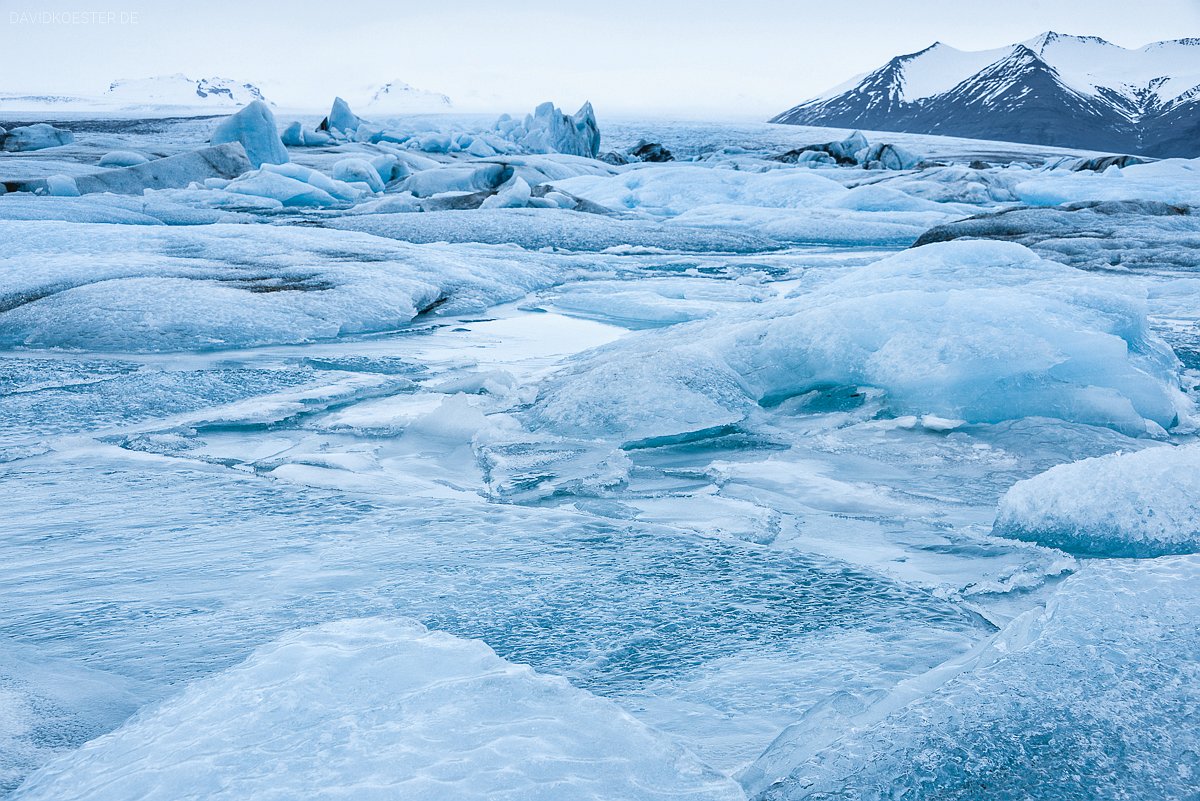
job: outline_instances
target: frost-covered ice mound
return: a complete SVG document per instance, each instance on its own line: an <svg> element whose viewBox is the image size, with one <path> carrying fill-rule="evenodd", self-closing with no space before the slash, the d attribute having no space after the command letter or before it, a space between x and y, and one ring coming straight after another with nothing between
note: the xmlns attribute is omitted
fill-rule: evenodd
<svg viewBox="0 0 1200 801"><path fill-rule="evenodd" d="M568 276L568 265L541 254L525 254L519 261L502 252L411 245L347 231L276 226L215 225L209 226L90 225L43 221L0 223L0 346L54 347L126 351L166 351L296 342L396 328L435 304L445 309L475 310L519 297Z"/></svg>
<svg viewBox="0 0 1200 801"><path fill-rule="evenodd" d="M573 433L606 433L629 441L677 435L739 423L756 407L835 387L872 387L884 390L891 410L898 414L927 414L971 422L991 422L1037 416L1110 427L1136 435L1162 432L1190 414L1191 406L1179 387L1179 363L1171 349L1148 328L1144 299L1134 289L1043 259L1017 244L989 242L950 242L911 250L866 266L791 300L760 304L752 315L728 315L629 338L588 354L546 387L534 412L538 425Z"/></svg>
<svg viewBox="0 0 1200 801"><path fill-rule="evenodd" d="M1200 639L1195 622L1200 613L1200 558L1165 557L1151 561L1114 561L1094 564L1067 580L1042 613L1035 611L1015 620L964 674L877 724L849 734L797 768L762 795L762 801L928 799L971 801L1133 799L1168 801L1196 798L1200 767Z"/></svg>
<svg viewBox="0 0 1200 801"><path fill-rule="evenodd" d="M1123 557L1152 557L1169 554L1193 553L1200 550L1200 444L1175 447L1156 447L1133 453L1115 454L1062 465L1013 486L1001 500L994 530L998 534L1054 547L1079 555Z"/></svg>
<svg viewBox="0 0 1200 801"><path fill-rule="evenodd" d="M181 695L140 714L123 727L50 764L23 784L15 798L89 801L182 801L188 799L259 801L307 798L529 801L642 800L732 801L744 797L735 783L710 769L612 704L558 679L503 660L483 643L427 630L416 622L364 618L332 623L294 633L258 650L243 664L189 686Z"/></svg>

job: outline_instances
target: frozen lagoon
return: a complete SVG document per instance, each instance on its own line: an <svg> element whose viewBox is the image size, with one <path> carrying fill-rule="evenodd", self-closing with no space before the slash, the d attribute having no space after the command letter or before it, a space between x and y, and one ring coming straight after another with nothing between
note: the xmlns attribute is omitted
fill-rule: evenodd
<svg viewBox="0 0 1200 801"><path fill-rule="evenodd" d="M1119 452L1183 446L1191 440L1197 309L1194 280L1183 269L1073 269L1012 244L951 243L895 255L930 227L1025 202L1022 185L1086 181L1065 169L1027 167L1051 154L928 140L903 143L949 162L993 158L986 170L945 165L901 172L782 165L766 158L784 147L838 135L785 128L630 124L611 139L659 138L687 162L616 168L576 157L526 156L519 170L619 215L550 208L396 211L401 188L332 209L230 205L219 187L71 198L1 195L0 478L5 523L0 578L0 781L12 798L361 797L438 792L440 797L591 798L877 797L913 785L936 797L1012 797L1076 745L1082 719L1110 752L1134 755L1129 797L1186 798L1195 783L1195 636L1184 623L1197 608L1194 556L1096 561L992 532L998 502L1012 486L1060 464ZM176 150L202 142L203 120L116 127L13 162L28 172L81 174L107 150ZM1098 759L1054 793L1083 799L1110 790L1121 769ZM423 151L416 173L455 168L426 182L461 180L473 156ZM319 171L375 145L292 149L293 159ZM1145 715L1137 731L1090 705L1099 688ZM579 736L575 720L604 721L603 744ZM434 647L464 671L448 690ZM1020 705L1016 693L1033 685L1042 702ZM1080 607L1108 616L1098 631ZM1134 592L1146 607L1113 601Z"/></svg>

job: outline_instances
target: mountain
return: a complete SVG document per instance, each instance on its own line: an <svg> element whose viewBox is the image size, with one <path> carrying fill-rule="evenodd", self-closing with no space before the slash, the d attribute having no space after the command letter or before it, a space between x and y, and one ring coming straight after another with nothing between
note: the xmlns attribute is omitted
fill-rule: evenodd
<svg viewBox="0 0 1200 801"><path fill-rule="evenodd" d="M394 80L370 91L369 99L363 108L364 113L378 115L440 112L452 110L453 104L448 96L435 92L417 89L400 80Z"/></svg>
<svg viewBox="0 0 1200 801"><path fill-rule="evenodd" d="M193 80L182 74L170 75L128 80L120 80L112 82L100 100L118 107L164 106L230 108L242 107L256 100L266 100L259 88L252 84L218 77Z"/></svg>
<svg viewBox="0 0 1200 801"><path fill-rule="evenodd" d="M947 135L1159 156L1200 156L1200 38L1155 43L1133 51L1094 37L1075 37L1049 32L1029 41L994 50L964 52L939 42L919 52L896 57L880 68L780 114L771 122Z"/></svg>
<svg viewBox="0 0 1200 801"><path fill-rule="evenodd" d="M217 113L247 105L255 100L267 100L255 84L217 77L194 80L179 74L113 81L101 95L57 95L26 93L0 93L0 111L135 112L150 113L190 113L211 110Z"/></svg>

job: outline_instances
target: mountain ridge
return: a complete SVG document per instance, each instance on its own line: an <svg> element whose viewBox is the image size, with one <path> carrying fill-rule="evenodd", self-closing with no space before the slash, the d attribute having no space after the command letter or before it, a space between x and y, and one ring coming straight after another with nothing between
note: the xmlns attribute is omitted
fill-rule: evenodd
<svg viewBox="0 0 1200 801"><path fill-rule="evenodd" d="M898 55L877 69L777 115L770 122L959 136L1167 157L1200 155L1200 39L1179 39L1152 43L1133 51L1098 38L1047 32L1029 40L993 50L963 52L939 41L914 53Z"/></svg>

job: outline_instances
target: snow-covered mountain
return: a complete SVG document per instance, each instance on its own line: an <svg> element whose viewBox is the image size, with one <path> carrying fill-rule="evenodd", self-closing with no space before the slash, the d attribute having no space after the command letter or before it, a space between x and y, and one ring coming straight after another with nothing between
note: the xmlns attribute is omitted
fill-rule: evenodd
<svg viewBox="0 0 1200 801"><path fill-rule="evenodd" d="M440 112L448 111L454 108L451 99L445 94L415 88L408 84L397 79L377 87L372 87L369 93L369 98L363 108L364 113L379 115Z"/></svg>
<svg viewBox="0 0 1200 801"><path fill-rule="evenodd" d="M102 99L118 106L134 107L143 106L162 106L232 108L243 106L257 100L266 100L260 89L253 84L219 77L192 79L182 74L174 74L137 79L118 80L110 84Z"/></svg>
<svg viewBox="0 0 1200 801"><path fill-rule="evenodd" d="M244 106L256 100L268 101L260 89L251 83L218 77L192 79L182 74L173 74L134 79L115 80L100 94L71 95L59 94L11 93L0 94L0 111L130 112L162 114L203 112L210 109L217 113Z"/></svg>
<svg viewBox="0 0 1200 801"><path fill-rule="evenodd" d="M1200 156L1200 38L1160 42L1132 51L1096 37L1077 37L1048 32L1034 39L995 50L964 52L939 42L919 52L896 57L882 67L782 113L773 122L952 135L1164 156Z"/></svg>

